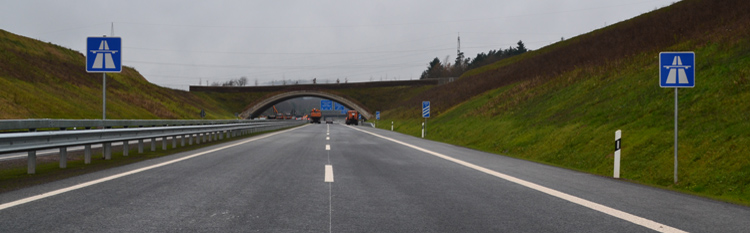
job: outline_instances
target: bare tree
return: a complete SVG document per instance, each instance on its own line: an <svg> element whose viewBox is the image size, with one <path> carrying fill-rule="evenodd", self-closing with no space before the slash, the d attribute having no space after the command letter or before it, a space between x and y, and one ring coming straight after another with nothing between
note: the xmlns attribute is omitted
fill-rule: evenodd
<svg viewBox="0 0 750 233"><path fill-rule="evenodd" d="M248 81L246 77L242 76L244 77L242 77L237 80L237 85L240 86L244 86L246 85Z"/></svg>

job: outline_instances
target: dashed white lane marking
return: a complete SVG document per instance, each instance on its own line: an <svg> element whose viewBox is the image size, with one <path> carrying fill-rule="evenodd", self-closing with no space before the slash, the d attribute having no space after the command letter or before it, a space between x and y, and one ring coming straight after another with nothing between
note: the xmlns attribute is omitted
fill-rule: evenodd
<svg viewBox="0 0 750 233"><path fill-rule="evenodd" d="M331 150L330 144L326 144L326 147L325 147L327 151Z"/></svg>
<svg viewBox="0 0 750 233"><path fill-rule="evenodd" d="M330 140L330 137L326 137L326 140Z"/></svg>
<svg viewBox="0 0 750 233"><path fill-rule="evenodd" d="M332 165L325 165L325 171L324 182L334 182L333 173Z"/></svg>
<svg viewBox="0 0 750 233"><path fill-rule="evenodd" d="M105 182L119 178L168 165L193 158L225 149L241 145L250 142L266 138L308 126L304 125L304 126L268 134L262 136L249 139L240 142L217 148L176 159L157 164L126 172L110 176L87 182L65 188L52 191L34 196L21 199L16 201L10 202L0 205L0 210L2 210L19 205L42 199L60 194L79 189Z"/></svg>
<svg viewBox="0 0 750 233"><path fill-rule="evenodd" d="M358 129L354 127L349 127L355 130L362 132L420 151L473 169L485 173L544 193L600 212L610 215L659 232L687 232L682 230L675 228L644 218L593 202L568 194L549 188L524 180L479 166L442 154L435 152L413 145L391 138L363 130Z"/></svg>

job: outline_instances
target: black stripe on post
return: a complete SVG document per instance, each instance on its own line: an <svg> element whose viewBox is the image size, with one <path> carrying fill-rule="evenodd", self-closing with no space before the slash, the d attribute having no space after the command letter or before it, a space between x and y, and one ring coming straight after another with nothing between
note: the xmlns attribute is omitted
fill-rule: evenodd
<svg viewBox="0 0 750 233"><path fill-rule="evenodd" d="M615 141L615 150L620 150L621 146L621 139L619 139Z"/></svg>

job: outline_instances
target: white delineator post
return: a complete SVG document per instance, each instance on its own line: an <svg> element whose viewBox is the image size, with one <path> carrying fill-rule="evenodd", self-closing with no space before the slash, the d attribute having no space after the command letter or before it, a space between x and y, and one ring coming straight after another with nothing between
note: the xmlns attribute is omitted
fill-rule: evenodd
<svg viewBox="0 0 750 233"><path fill-rule="evenodd" d="M393 123L394 125L393 120L391 126L391 131L393 131Z"/></svg>
<svg viewBox="0 0 750 233"><path fill-rule="evenodd" d="M425 134L425 124L423 121L422 126L422 138L424 138Z"/></svg>
<svg viewBox="0 0 750 233"><path fill-rule="evenodd" d="M614 164L614 173L613 177L616 178L620 178L620 169L621 149L621 130L617 130L615 133L615 143Z"/></svg>

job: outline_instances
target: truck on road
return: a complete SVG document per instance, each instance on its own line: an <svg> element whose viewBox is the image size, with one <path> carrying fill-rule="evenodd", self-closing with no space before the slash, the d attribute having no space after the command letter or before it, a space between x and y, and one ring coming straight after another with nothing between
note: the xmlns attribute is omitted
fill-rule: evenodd
<svg viewBox="0 0 750 233"><path fill-rule="evenodd" d="M346 118L345 123L348 125L355 124L353 125L358 125L358 123L359 113L355 110L349 110L346 115L347 115Z"/></svg>
<svg viewBox="0 0 750 233"><path fill-rule="evenodd" d="M321 122L322 113L321 110L314 108L311 111L310 116L309 114L310 123L315 123L320 124Z"/></svg>

